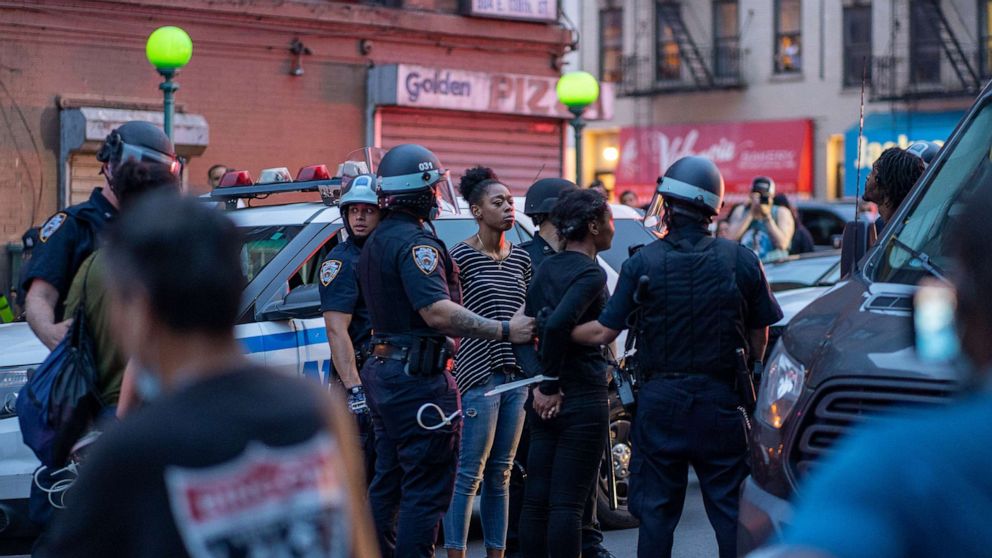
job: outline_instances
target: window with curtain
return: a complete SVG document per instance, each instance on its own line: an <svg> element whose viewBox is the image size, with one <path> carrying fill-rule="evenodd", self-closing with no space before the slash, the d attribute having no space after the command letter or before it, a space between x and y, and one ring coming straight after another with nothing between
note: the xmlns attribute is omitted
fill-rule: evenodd
<svg viewBox="0 0 992 558"><path fill-rule="evenodd" d="M775 10L775 41L774 64L775 73L799 73L802 69L801 0L775 0L774 4Z"/></svg>
<svg viewBox="0 0 992 558"><path fill-rule="evenodd" d="M621 73L623 50L623 11L621 6L610 6L599 11L600 32L600 80L608 82L621 82Z"/></svg>
<svg viewBox="0 0 992 558"><path fill-rule="evenodd" d="M674 22L669 20L668 14L678 11L681 7L679 3L663 0L656 3L656 79L660 81L673 81L681 79L681 58L679 46L673 28Z"/></svg>
<svg viewBox="0 0 992 558"><path fill-rule="evenodd" d="M867 64L867 78L870 82L872 53L871 44L872 31L871 4L863 2L847 4L843 9L843 27L842 31L843 43L843 84L848 87L859 86L862 80L863 66Z"/></svg>
<svg viewBox="0 0 992 558"><path fill-rule="evenodd" d="M713 6L714 44L714 58L713 62L714 72L717 77L733 77L739 74L739 9L738 0L714 0Z"/></svg>

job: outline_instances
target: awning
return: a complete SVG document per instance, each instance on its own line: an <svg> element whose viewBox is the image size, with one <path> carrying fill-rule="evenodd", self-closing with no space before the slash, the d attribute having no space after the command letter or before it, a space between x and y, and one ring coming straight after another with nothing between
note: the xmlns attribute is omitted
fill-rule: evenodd
<svg viewBox="0 0 992 558"><path fill-rule="evenodd" d="M861 170L860 176L861 184L860 191L863 195L864 184L871 167L885 149L895 146L905 148L915 141L934 141L942 145L965 114L962 110L947 112L895 112L870 114L865 116L860 162ZM858 154L858 121L845 131L844 144L844 195L854 197L856 193Z"/></svg>
<svg viewBox="0 0 992 558"><path fill-rule="evenodd" d="M752 179L756 176L768 176L775 180L779 192L790 194L811 194L813 182L813 128L811 120L791 120L787 121L759 121L621 128L620 133L620 156L616 171L616 191L633 190L644 200L653 195L657 180L669 166L682 157L692 155L708 157L716 163L724 178L728 200L741 199L749 193Z"/></svg>
<svg viewBox="0 0 992 558"><path fill-rule="evenodd" d="M61 145L63 152L84 151L96 151L111 131L128 121L145 121L163 127L163 111L133 110L96 107L80 107L61 111ZM209 143L209 127L205 117L199 114L175 113L173 120L173 135L178 154L186 156L196 156L202 154Z"/></svg>

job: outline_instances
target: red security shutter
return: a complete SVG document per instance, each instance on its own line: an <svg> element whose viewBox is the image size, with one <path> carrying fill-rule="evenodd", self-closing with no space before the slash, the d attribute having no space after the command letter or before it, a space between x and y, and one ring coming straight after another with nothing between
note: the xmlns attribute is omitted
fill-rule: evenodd
<svg viewBox="0 0 992 558"><path fill-rule="evenodd" d="M405 143L421 144L434 152L446 168L450 170L454 184L467 168L479 165L491 167L515 195L523 195L539 173L541 178L562 176L562 160L563 120L509 115L391 107L381 109L381 146L386 149Z"/></svg>

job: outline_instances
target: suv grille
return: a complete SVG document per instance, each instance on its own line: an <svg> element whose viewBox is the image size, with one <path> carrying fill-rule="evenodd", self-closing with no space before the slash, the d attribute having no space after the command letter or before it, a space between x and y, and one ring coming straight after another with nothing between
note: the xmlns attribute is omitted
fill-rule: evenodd
<svg viewBox="0 0 992 558"><path fill-rule="evenodd" d="M836 441L852 427L864 422L867 418L893 409L918 406L935 405L948 402L954 391L954 385L947 382L878 379L858 381L855 385L846 381L827 383L819 388L797 433L795 445L790 459L795 479L802 479L815 463L827 454Z"/></svg>

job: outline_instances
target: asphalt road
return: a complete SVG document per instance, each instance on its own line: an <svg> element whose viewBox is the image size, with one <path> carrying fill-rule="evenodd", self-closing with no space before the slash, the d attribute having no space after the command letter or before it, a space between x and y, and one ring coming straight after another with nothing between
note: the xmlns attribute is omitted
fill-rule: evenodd
<svg viewBox="0 0 992 558"><path fill-rule="evenodd" d="M716 540L705 513L701 495L695 475L690 468L689 486L687 491L685 505L681 519L676 531L673 552L675 558L711 558L718 554ZM637 529L605 532L605 546L618 558L635 558L637 550ZM475 539L470 541L466 558L481 558L485 556L485 552L480 535ZM443 549L438 549L437 556L445 557Z"/></svg>

